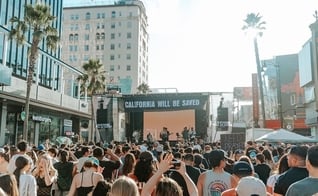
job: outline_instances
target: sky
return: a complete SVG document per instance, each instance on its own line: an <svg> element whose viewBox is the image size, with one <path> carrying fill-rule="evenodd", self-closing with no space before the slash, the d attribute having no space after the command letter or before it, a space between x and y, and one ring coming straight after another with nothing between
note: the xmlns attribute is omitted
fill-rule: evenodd
<svg viewBox="0 0 318 196"><path fill-rule="evenodd" d="M179 92L232 92L234 87L242 87L251 86L252 73L256 73L256 63L252 38L241 30L244 25L244 20L248 13L259 13L266 22L264 34L258 41L260 60L270 59L276 56L299 53L304 43L311 37L309 25L315 21L313 14L318 8L318 0L201 0L143 0L148 18L149 46L149 88L177 88Z"/></svg>

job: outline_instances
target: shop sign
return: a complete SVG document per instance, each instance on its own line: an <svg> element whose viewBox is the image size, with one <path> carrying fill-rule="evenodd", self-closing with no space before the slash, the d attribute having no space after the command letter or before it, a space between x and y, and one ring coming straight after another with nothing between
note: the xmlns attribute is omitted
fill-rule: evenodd
<svg viewBox="0 0 318 196"><path fill-rule="evenodd" d="M109 123L106 123L102 124L97 124L97 128L99 129L108 128L112 128L112 125Z"/></svg>
<svg viewBox="0 0 318 196"><path fill-rule="evenodd" d="M51 118L47 117L40 116L32 115L32 120L35 121L40 122L51 123L52 122Z"/></svg>
<svg viewBox="0 0 318 196"><path fill-rule="evenodd" d="M71 127L72 127L72 120L66 119L65 118L63 122L64 126Z"/></svg>

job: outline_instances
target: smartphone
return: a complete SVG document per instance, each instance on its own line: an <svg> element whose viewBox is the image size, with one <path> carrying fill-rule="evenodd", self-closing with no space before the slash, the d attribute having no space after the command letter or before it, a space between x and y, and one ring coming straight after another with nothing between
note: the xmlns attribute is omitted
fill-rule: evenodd
<svg viewBox="0 0 318 196"><path fill-rule="evenodd" d="M180 168L181 164L182 163L178 160L174 160L176 159L172 160L172 163L174 167L172 168L176 169Z"/></svg>

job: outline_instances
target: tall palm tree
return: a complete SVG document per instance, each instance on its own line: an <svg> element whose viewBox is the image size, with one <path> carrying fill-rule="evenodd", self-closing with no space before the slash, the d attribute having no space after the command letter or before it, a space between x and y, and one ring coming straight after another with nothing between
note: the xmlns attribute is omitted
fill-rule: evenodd
<svg viewBox="0 0 318 196"><path fill-rule="evenodd" d="M267 23L264 21L262 21L262 16L259 15L259 13L255 14L256 13L249 13L244 21L246 23L242 28L242 30L247 31L253 31L255 34L253 38L255 55L257 67L257 71L259 86L261 102L261 108L262 112L263 124L265 123L265 109L264 100L263 85L261 71L261 65L260 63L258 45L257 38L262 36L263 34L263 30L267 29L263 26ZM259 126L257 121L255 124Z"/></svg>
<svg viewBox="0 0 318 196"><path fill-rule="evenodd" d="M150 92L150 88L148 84L144 83L141 84L137 87L138 93L145 94L148 92Z"/></svg>
<svg viewBox="0 0 318 196"><path fill-rule="evenodd" d="M19 45L24 45L28 41L32 42L28 51L28 72L26 80L27 82L25 108L25 113L26 119L24 120L23 131L23 139L26 140L28 139L28 118L29 114L30 94L31 88L33 81L33 75L35 71L36 65L39 55L39 46L41 41L45 41L46 45L48 49L56 50L59 39L57 29L52 27L53 22L56 17L51 15L49 6L38 2L33 5L31 4L25 5L25 14L22 20L15 16L10 19L12 26L11 30L9 34L9 39L12 40L12 39L16 40ZM26 40L26 35L29 31L32 36L30 40Z"/></svg>
<svg viewBox="0 0 318 196"><path fill-rule="evenodd" d="M95 114L94 103L93 99L95 94L101 94L105 92L106 78L103 64L101 64L99 60L94 60L90 59L87 63L85 63L82 67L85 73L77 78L81 83L81 87L80 85L82 95L87 89L87 95L92 97L91 98L91 131L96 133L96 125Z"/></svg>

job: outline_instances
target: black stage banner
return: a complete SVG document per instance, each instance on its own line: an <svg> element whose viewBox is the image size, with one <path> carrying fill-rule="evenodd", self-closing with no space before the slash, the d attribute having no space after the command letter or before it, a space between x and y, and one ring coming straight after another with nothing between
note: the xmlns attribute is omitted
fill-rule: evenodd
<svg viewBox="0 0 318 196"><path fill-rule="evenodd" d="M154 111L178 110L197 109L205 109L209 96L205 95L192 94L157 94L139 95L127 96L123 97L124 101L124 107L126 112L149 111L153 110Z"/></svg>

